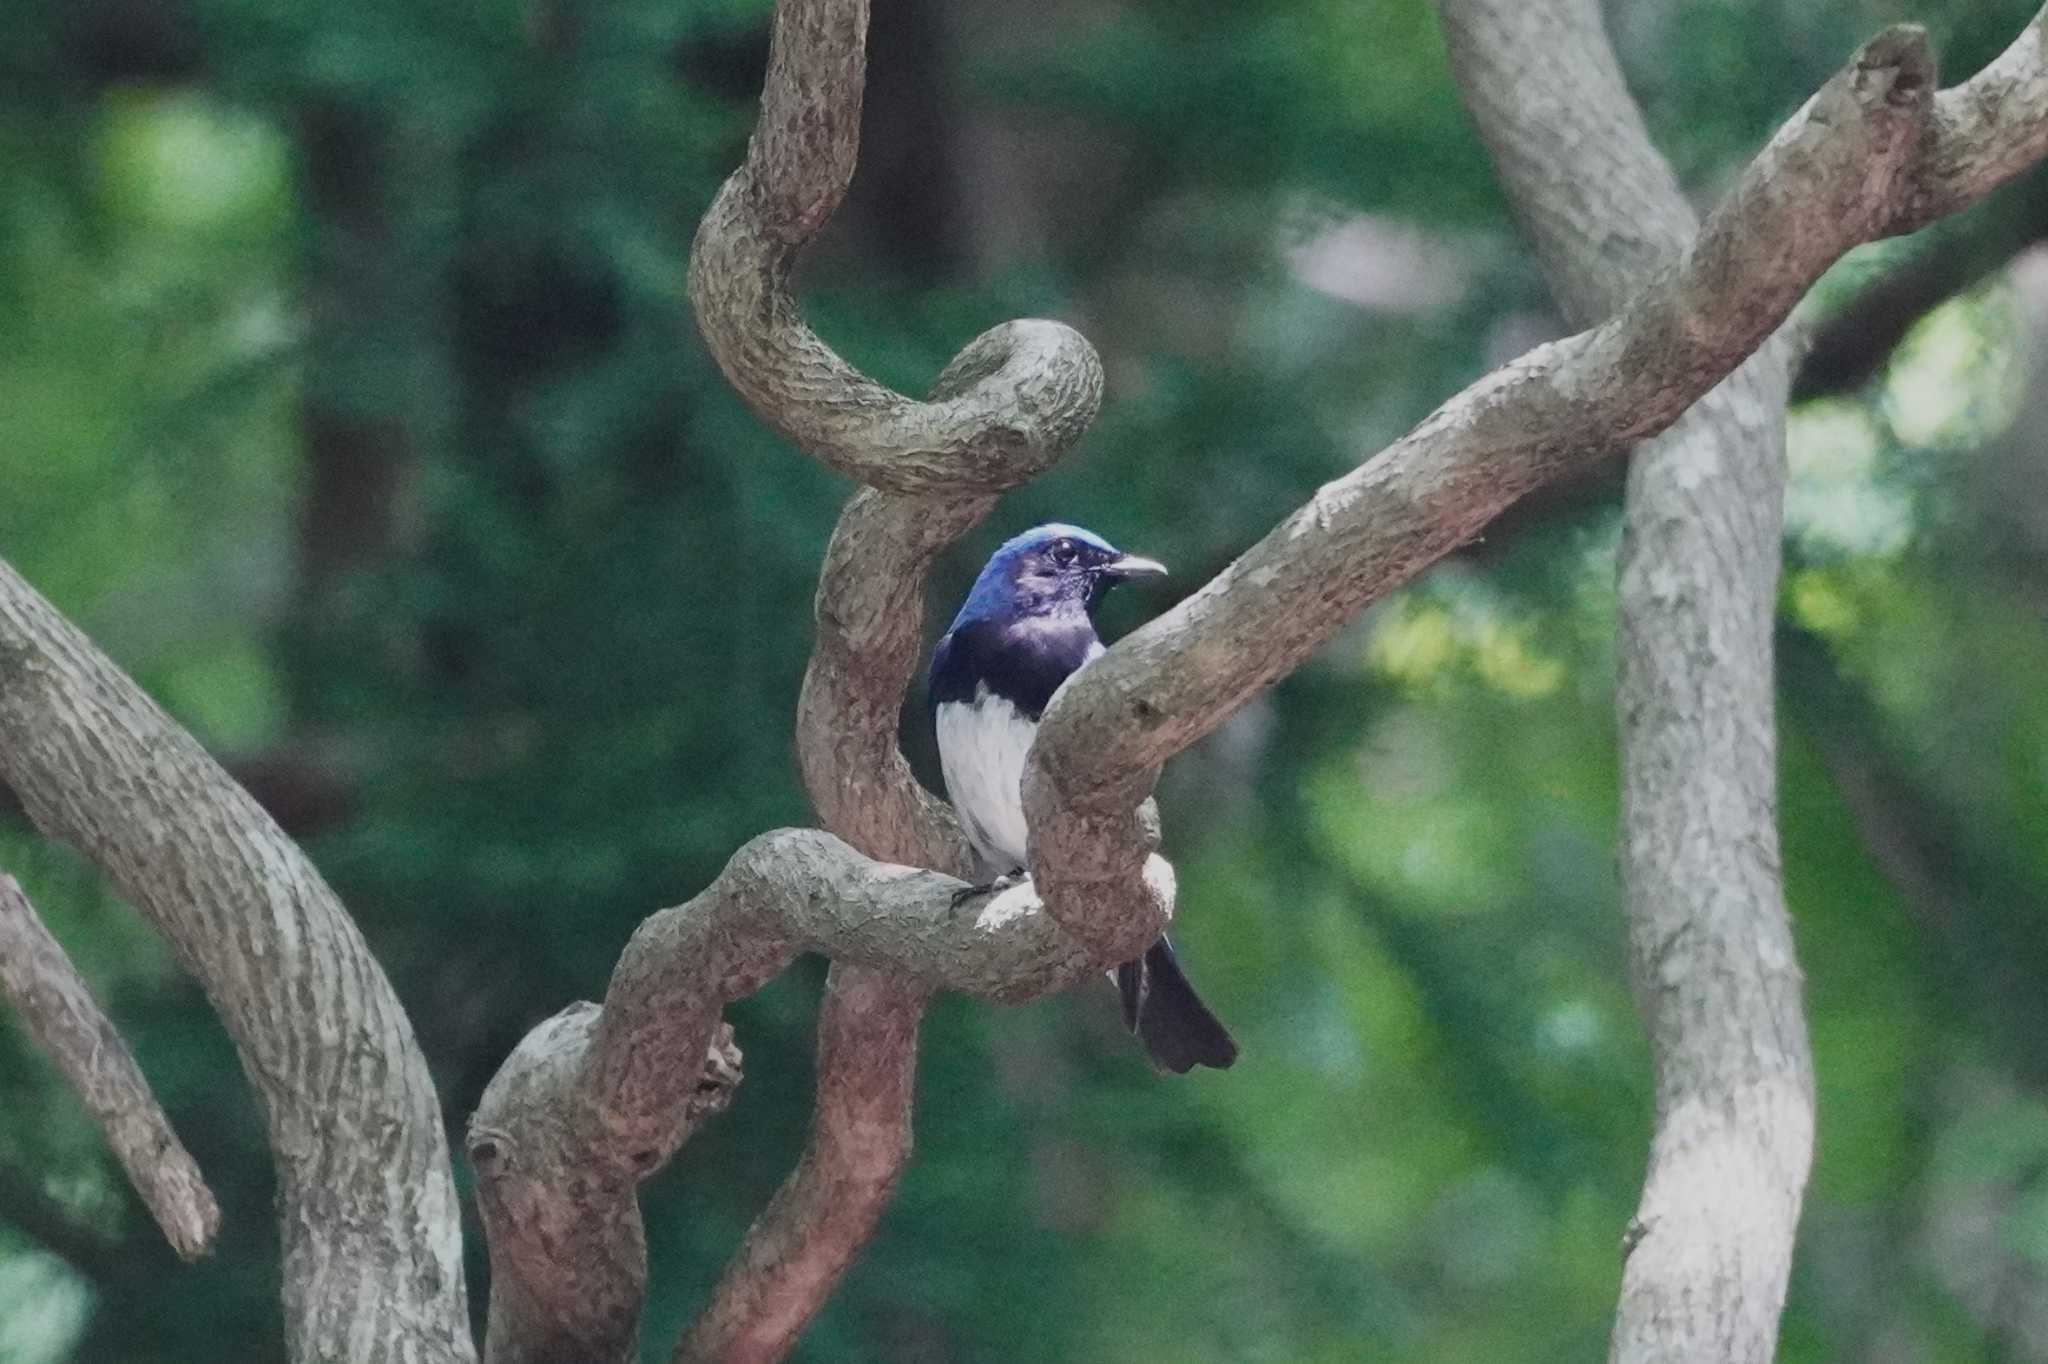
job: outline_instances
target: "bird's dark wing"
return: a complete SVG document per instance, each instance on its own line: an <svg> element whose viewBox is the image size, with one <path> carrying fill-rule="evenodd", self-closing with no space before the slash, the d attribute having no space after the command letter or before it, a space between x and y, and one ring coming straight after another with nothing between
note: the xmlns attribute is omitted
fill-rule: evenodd
<svg viewBox="0 0 2048 1364"><path fill-rule="evenodd" d="M1086 661L1097 637L1084 618L1071 628L1049 628L1042 622L1008 624L983 620L960 625L943 637L933 653L928 690L930 708L949 702L972 703L980 686L986 684L992 694L1012 702L1023 716L1036 722L1060 684Z"/></svg>

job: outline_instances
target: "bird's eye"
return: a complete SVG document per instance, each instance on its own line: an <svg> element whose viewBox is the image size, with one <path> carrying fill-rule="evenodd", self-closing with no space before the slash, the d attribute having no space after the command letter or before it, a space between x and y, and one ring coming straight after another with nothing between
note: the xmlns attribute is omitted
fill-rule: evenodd
<svg viewBox="0 0 2048 1364"><path fill-rule="evenodd" d="M1075 561L1078 551L1074 542L1067 539L1059 539L1052 544L1050 554L1054 563L1062 567L1069 566Z"/></svg>

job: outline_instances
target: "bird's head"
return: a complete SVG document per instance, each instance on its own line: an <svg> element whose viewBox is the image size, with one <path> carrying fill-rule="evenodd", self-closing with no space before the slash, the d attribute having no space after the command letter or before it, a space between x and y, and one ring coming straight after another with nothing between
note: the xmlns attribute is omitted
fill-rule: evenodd
<svg viewBox="0 0 2048 1364"><path fill-rule="evenodd" d="M1087 611L1110 587L1125 579L1166 574L1166 568L1155 560L1124 554L1099 536L1073 525L1054 523L1033 528L1004 543L985 565L956 621L1054 614L1063 611Z"/></svg>

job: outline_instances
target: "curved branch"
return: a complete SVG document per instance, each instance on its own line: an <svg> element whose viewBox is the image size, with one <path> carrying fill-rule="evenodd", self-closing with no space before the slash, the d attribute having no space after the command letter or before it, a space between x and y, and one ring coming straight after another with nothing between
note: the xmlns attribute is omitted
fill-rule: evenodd
<svg viewBox="0 0 2048 1364"><path fill-rule="evenodd" d="M810 1137L798 1165L748 1232L707 1307L674 1351L674 1364L769 1364L786 1356L871 1236L909 1158L918 1030L927 996L889 973L835 961L820 1012L817 1091Z"/></svg>
<svg viewBox="0 0 2048 1364"><path fill-rule="evenodd" d="M1020 484L1051 465L1084 434L1099 406L1104 378L1096 352L1078 333L1058 322L1030 319L1005 323L972 340L948 367L947 395L919 403L876 383L842 359L802 322L789 283L801 251L830 218L851 179L857 154L868 12L867 0L780 0L760 116L744 165L728 179L699 227L690 260L689 297L706 343L731 383L764 420L811 457L870 486L901 492L996 492Z"/></svg>
<svg viewBox="0 0 2048 1364"><path fill-rule="evenodd" d="M800 702L797 737L807 785L826 825L873 857L966 871L970 862L948 811L918 787L896 747L897 714L919 652L922 579L933 558L986 513L993 494L1046 468L1083 434L1101 401L1102 367L1086 340L1057 322L1022 320L991 329L956 355L922 404L874 383L835 354L802 321L789 286L799 254L835 211L855 168L865 66L866 0L781 0L759 118L745 164L729 179L700 226L690 259L689 294L702 334L728 379L768 422L815 459L897 497L866 493L849 503L820 580L817 647ZM818 1108L807 1153L749 1235L681 1356L771 1359L786 1351L873 1229L908 1152L917 1024L934 985L967 983L890 951L865 960L860 942L828 935L835 960L821 1009ZM561 1066L550 1094L508 1086L478 1111L496 1167L532 1118L521 1104L549 1106L586 1157L601 1148L639 1175L663 1162L687 1133L676 1119L678 1094L639 1059L700 1055L718 1009L780 968L805 939L795 908L714 930L747 896L713 894L748 873L744 850L691 916L655 915L627 950L571 1087ZM553 1340L580 1339L597 1358L627 1347L644 1284L637 1219L628 1182L608 1184L590 1209L560 1183L580 1167L558 1139L523 1174L518 1206L571 1206L588 1236L541 1238L547 1215L486 1217L496 1263L545 1269L502 1317L493 1292L491 1358L545 1357ZM1039 955L1074 973L1073 950L1009 897L983 910L1040 933ZM536 1311L533 1296L592 1275L602 1280L599 1312L573 1321L574 1302ZM736 934L715 951L697 932Z"/></svg>
<svg viewBox="0 0 2048 1364"><path fill-rule="evenodd" d="M1633 984L1648 1027L1656 1075L1656 1126L1642 1199L1631 1230L1610 1356L1618 1363L1686 1356L1765 1362L1773 1355L1814 1135L1813 1071L1779 869L1771 653L1784 475L1784 419L1791 346L1768 345L1631 460L1618 577L1622 888ZM1647 136L1591 0L1438 0L1457 81L1567 315L1595 319L1685 251L1695 229L1691 211Z"/></svg>
<svg viewBox="0 0 2048 1364"><path fill-rule="evenodd" d="M864 489L848 501L827 550L815 606L816 640L799 701L795 744L807 791L825 826L871 857L949 871L964 878L974 874L973 861L949 806L922 789L897 745L902 703L921 657L924 583L937 557L985 516L993 500L985 496L911 498Z"/></svg>
<svg viewBox="0 0 2048 1364"><path fill-rule="evenodd" d="M800 1161L749 1231L700 1317L676 1349L677 1364L695 1361L768 1361L783 1358L872 1234L910 1155L918 1029L929 993L917 983L842 959L831 965L820 1007L816 1098L810 1136ZM924 579L936 556L983 517L992 498L909 497L863 489L848 501L825 555L816 602L816 638L798 707L796 746L807 789L825 827L868 856L972 875L972 859L948 807L924 791L910 771L896 740L902 701L921 654Z"/></svg>
<svg viewBox="0 0 2048 1364"><path fill-rule="evenodd" d="M1026 884L981 903L971 915L953 904L963 882L938 872L872 861L822 830L781 830L754 838L691 902L653 914L632 937L614 972L602 1010L580 1005L531 1033L487 1088L470 1129L469 1145L494 1266L488 1357L495 1364L575 1358L622 1360L631 1356L645 1276L635 1189L671 1157L700 1119L706 1052L718 1053L719 1011L773 978L800 952L812 951L900 978L922 993L946 988L1011 1003L1069 987L1100 968L1063 935ZM1156 896L1172 901L1173 869L1157 858L1145 873ZM712 1055L713 1077L730 1064Z"/></svg>
<svg viewBox="0 0 2048 1364"><path fill-rule="evenodd" d="M1542 347L1478 381L1372 460L1330 484L1194 595L1114 646L1056 696L1042 724L1025 781L1033 873L1049 911L1094 952L1111 938L1125 948L1143 945L1145 905L1128 878L1137 863L1131 807L1145 794L1159 765L1213 728L1329 639L1359 611L1474 535L1523 493L1664 430L1770 336L1817 277L1851 246L1915 225L1925 215L1930 183L1984 190L2021 167L2011 149L2040 141L2036 100L2015 95L2039 83L2038 63L2008 62L2001 77L2016 88L2003 106L1970 97L1971 117L1950 116L1962 105L1934 100L1932 58L1918 28L1885 30L1817 93L1754 160L1674 268L1666 269L1605 324ZM1996 169L1959 176L1977 146ZM1960 188L1942 202L1962 207Z"/></svg>
<svg viewBox="0 0 2048 1364"><path fill-rule="evenodd" d="M278 1169L286 1335L291 1357L465 1361L474 1357L464 1298L459 1217L441 1117L423 1056L391 987L340 903L299 849L194 740L9 567L0 562L0 772L39 829L80 849L152 921L202 987L230 1035L262 1108Z"/></svg>
<svg viewBox="0 0 2048 1364"><path fill-rule="evenodd" d="M30 1035L48 1053L101 1129L126 1174L178 1255L189 1262L210 1252L219 1224L219 1208L194 1160L180 1142L129 1049L70 960L12 877L0 872L0 991L20 1014Z"/></svg>

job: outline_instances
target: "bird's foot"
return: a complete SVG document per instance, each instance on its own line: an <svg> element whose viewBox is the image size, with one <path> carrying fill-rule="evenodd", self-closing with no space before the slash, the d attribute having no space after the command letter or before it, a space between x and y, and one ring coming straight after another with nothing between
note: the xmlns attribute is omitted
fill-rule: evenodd
<svg viewBox="0 0 2048 1364"><path fill-rule="evenodd" d="M1020 871L999 876L988 882L966 886L952 894L950 908L955 912L971 901L1000 894L1020 884L1028 878Z"/></svg>

